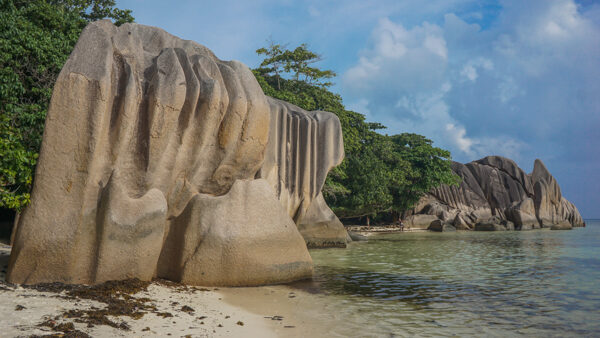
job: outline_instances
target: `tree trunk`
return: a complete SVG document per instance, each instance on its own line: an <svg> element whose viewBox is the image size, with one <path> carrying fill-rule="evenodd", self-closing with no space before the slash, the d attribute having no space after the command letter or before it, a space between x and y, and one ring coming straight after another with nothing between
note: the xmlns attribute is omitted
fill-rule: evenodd
<svg viewBox="0 0 600 338"><path fill-rule="evenodd" d="M17 212L15 216L15 221L14 219L13 227L10 240L10 245L13 246L19 222L20 214L20 212Z"/></svg>
<svg viewBox="0 0 600 338"><path fill-rule="evenodd" d="M367 226L370 230L370 217L368 216L366 216L366 220Z"/></svg>

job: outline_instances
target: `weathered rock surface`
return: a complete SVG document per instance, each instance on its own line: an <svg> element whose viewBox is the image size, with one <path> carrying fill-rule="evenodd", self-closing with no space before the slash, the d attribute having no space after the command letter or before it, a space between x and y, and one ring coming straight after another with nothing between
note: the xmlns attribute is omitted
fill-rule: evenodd
<svg viewBox="0 0 600 338"><path fill-rule="evenodd" d="M313 202L297 224L298 229L304 238L308 248L341 247L346 247L347 243L353 241L345 229L343 225L327 205L322 195L320 193Z"/></svg>
<svg viewBox="0 0 600 338"><path fill-rule="evenodd" d="M268 97L271 114L269 136L264 162L257 176L268 180L277 194L281 203L297 224L309 247L344 247L351 240L342 224L327 205L321 193L328 172L343 161L344 154L340 122L336 116L330 113L320 111L308 112L286 102Z"/></svg>
<svg viewBox="0 0 600 338"><path fill-rule="evenodd" d="M7 279L14 283L62 282L67 283L97 283L112 279L162 277L187 283L213 285L254 285L289 281L311 276L312 263L305 244L293 221L310 228L314 237L319 237L318 224L334 224L337 220L319 196L327 171L341 161L343 156L340 123L332 113L310 112L266 97L248 68L237 61L221 61L203 45L177 38L158 28L129 23L118 27L105 20L88 25L60 74L54 87L32 194L32 202L19 219ZM340 232L323 238L340 238L348 235ZM323 232L328 233L336 226L325 226Z"/></svg>
<svg viewBox="0 0 600 338"><path fill-rule="evenodd" d="M456 229L453 225L439 219L432 221L428 229L429 230L437 232L445 232L456 231Z"/></svg>
<svg viewBox="0 0 600 338"><path fill-rule="evenodd" d="M549 228L552 230L570 230L572 229L572 225L567 221L563 220L556 224L554 224Z"/></svg>
<svg viewBox="0 0 600 338"><path fill-rule="evenodd" d="M576 207L562 196L558 183L540 160L536 160L532 174L527 174L510 159L497 156L490 156L464 165L456 162L452 163L452 170L463 179L459 186L442 186L433 190L422 198L406 219L409 224L414 224L419 227L427 227L437 220L453 224L458 230L477 230L484 231L517 229L526 230L556 225L566 222L575 227L583 226L583 221Z"/></svg>
<svg viewBox="0 0 600 338"><path fill-rule="evenodd" d="M298 232L295 224L275 198L264 198L275 193L264 179L244 181L238 179L226 195L216 197L203 194L195 195L181 214L170 223L170 230L158 262L158 275L188 284L215 285L233 285L237 286L289 282L312 274L312 261L301 236Z"/></svg>

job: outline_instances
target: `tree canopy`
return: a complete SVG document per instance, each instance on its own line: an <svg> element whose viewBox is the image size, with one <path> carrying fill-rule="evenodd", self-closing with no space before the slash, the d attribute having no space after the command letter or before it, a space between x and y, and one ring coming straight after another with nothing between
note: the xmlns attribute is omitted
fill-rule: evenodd
<svg viewBox="0 0 600 338"><path fill-rule="evenodd" d="M385 212L401 212L412 208L421 197L433 188L445 184L458 184L459 178L450 170L451 159L450 152L433 146L433 142L421 135L406 133L395 135L382 134L377 131L387 127L379 123L367 122L364 115L345 108L341 97L327 89L333 84L329 81L336 76L332 70L322 70L311 65L322 59L319 55L308 50L307 45L303 44L291 51L285 46L271 42L269 46L258 49L257 54L266 56L254 73L265 94L294 104L306 110L324 110L332 112L340 119L344 141L345 158L341 165L333 169L328 176L323 192L325 198L339 218L370 216Z"/></svg>
<svg viewBox="0 0 600 338"><path fill-rule="evenodd" d="M115 0L0 0L0 208L19 210L29 202L33 174L41 142L45 118L53 87L57 77L73 48L81 32L88 22L109 17L117 24L134 21L130 11L115 8Z"/></svg>

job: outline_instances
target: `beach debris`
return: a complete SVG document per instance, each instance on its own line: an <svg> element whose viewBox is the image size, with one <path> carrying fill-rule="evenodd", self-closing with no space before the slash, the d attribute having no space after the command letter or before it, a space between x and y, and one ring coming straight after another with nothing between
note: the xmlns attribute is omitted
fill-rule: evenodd
<svg viewBox="0 0 600 338"><path fill-rule="evenodd" d="M49 319L37 325L43 327L47 327L54 331L61 332L64 334L60 335L48 335L43 337L68 337L87 338L91 338L91 336L79 330L76 330L73 323L66 322L58 323L54 320ZM34 335L33 337L39 337Z"/></svg>
<svg viewBox="0 0 600 338"><path fill-rule="evenodd" d="M189 306L185 305L183 306L182 306L181 310L179 310L185 312L189 314L194 314L192 313L196 311L195 310Z"/></svg>
<svg viewBox="0 0 600 338"><path fill-rule="evenodd" d="M272 319L270 320L275 320L279 321L283 320L284 317L283 316L275 315L273 316L266 316L263 318Z"/></svg>
<svg viewBox="0 0 600 338"><path fill-rule="evenodd" d="M240 326L244 326L244 322L240 321L239 320L236 324Z"/></svg>
<svg viewBox="0 0 600 338"><path fill-rule="evenodd" d="M21 310L26 309L26 307L22 305L18 304L17 306L16 304L15 311L23 311Z"/></svg>

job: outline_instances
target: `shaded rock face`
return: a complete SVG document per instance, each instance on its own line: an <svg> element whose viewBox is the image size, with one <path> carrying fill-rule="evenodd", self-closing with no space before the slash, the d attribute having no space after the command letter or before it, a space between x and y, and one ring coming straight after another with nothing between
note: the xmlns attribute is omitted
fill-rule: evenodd
<svg viewBox="0 0 600 338"><path fill-rule="evenodd" d="M453 224L456 229L488 231L495 230L527 230L567 223L574 227L583 226L583 221L576 207L562 196L557 182L540 160L536 160L532 174L527 174L510 159L497 156L490 156L464 165L453 161L452 170L463 179L459 186L443 186L434 189L420 200L407 218L407 222L415 227L427 228L437 220Z"/></svg>
<svg viewBox="0 0 600 338"><path fill-rule="evenodd" d="M351 240L342 224L327 205L321 193L328 172L334 167L340 164L344 156L343 145L340 122L336 116L330 113L321 111L307 112L289 103L268 97L267 99L271 114L269 138L264 162L257 176L264 178L271 184L283 206L294 220L309 247L344 247Z"/></svg>
<svg viewBox="0 0 600 338"><path fill-rule="evenodd" d="M239 62L219 60L209 49L194 42L179 39L157 28L129 23L117 28L108 21L98 21L87 26L56 82L47 118L31 203L19 219L8 272L9 282L30 284L43 282L94 283L135 277L144 280L159 277L198 285L255 285L290 281L312 276L312 261L295 223L313 225L339 222L319 196L327 171L341 161L343 154L339 120L332 113L310 112L266 97L248 68Z"/></svg>
<svg viewBox="0 0 600 338"><path fill-rule="evenodd" d="M432 221L428 228L428 230L434 231L437 232L445 232L456 231L456 229L453 225L443 221L439 219L435 219L437 220Z"/></svg>

